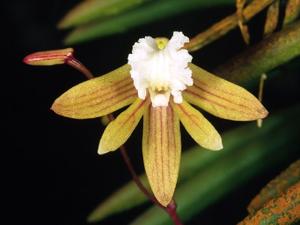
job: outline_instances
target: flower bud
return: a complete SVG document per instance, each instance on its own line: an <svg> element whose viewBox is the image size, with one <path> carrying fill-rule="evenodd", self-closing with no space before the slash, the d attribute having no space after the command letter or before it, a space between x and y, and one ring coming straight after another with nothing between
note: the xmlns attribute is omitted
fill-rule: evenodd
<svg viewBox="0 0 300 225"><path fill-rule="evenodd" d="M74 52L73 48L68 48L64 49L55 50L36 52L31 54L27 56L23 59L23 62L29 65L40 66L48 66L61 64L65 64L67 60L71 57L73 57L73 52Z"/></svg>

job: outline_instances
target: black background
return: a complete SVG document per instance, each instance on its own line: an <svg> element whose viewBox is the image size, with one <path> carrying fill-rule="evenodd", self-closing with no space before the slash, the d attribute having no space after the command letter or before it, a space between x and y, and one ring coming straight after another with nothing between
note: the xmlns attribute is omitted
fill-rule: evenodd
<svg viewBox="0 0 300 225"><path fill-rule="evenodd" d="M98 119L77 121L58 116L50 110L51 103L67 89L85 79L80 73L66 66L48 67L33 67L22 64L22 58L27 54L37 51L63 48L62 39L66 33L56 29L56 24L68 10L79 1L63 1L59 0L45 1L31 0L33 1L12 0L2 2L2 61L1 65L2 93L2 111L4 111L2 126L4 132L2 149L3 153L8 153L8 157L4 157L4 178L3 185L6 189L3 197L9 201L3 202L5 209L5 224L34 225L67 225L86 224L86 216L98 203L130 178L125 166L118 152L101 156L97 155L97 147L103 128ZM137 39L146 35L157 36L170 36L173 30L182 30L187 36L192 36L214 22L235 10L229 6L215 9L197 10L131 30L126 33L104 38L74 47L78 58L97 74L103 74L126 63L127 56L133 44ZM235 224L246 215L246 205L262 186L293 160L291 157L290 161L269 170L263 174L208 208L187 224L213 225L218 224ZM225 37L193 55L195 63L209 70L245 48L238 31L236 30ZM296 82L287 76L282 80L274 80L266 91L265 103L271 112L295 102L295 96L299 96L298 87L299 75ZM129 153L138 171L143 171L140 147L141 129L138 128L128 143ZM108 219L98 224L128 224L144 207ZM241 124L225 121L208 116L219 131ZM194 144L184 131L184 148ZM254 29L255 40L260 38L260 29ZM288 90L283 91L283 84L288 85ZM294 99L286 100L292 95Z"/></svg>

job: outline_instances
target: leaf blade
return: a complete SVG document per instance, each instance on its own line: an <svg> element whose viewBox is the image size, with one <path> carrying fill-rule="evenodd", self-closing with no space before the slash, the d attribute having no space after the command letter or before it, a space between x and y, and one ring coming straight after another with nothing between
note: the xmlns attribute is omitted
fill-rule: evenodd
<svg viewBox="0 0 300 225"><path fill-rule="evenodd" d="M108 20L90 23L85 26L80 26L70 33L65 39L65 43L69 45L70 44L81 43L89 40L123 32L127 30L153 21L162 19L170 16L179 14L179 13L197 8L205 8L220 4L232 4L232 0L214 0L210 1L196 0L191 0L187 1L183 0L161 0L159 1L154 1L150 3L114 17Z"/></svg>
<svg viewBox="0 0 300 225"><path fill-rule="evenodd" d="M83 1L70 10L62 19L57 26L64 29L88 23L95 20L102 20L109 17L120 14L124 11L128 10L137 6L147 0L91 0L87 1Z"/></svg>

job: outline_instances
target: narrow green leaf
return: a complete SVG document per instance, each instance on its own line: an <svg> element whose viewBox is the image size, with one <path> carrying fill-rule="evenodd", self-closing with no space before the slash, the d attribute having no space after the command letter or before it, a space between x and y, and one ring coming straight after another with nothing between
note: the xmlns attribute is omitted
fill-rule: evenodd
<svg viewBox="0 0 300 225"><path fill-rule="evenodd" d="M262 129L258 129L253 123L245 125L226 133L222 135L225 149L218 152L213 152L205 150L199 147L195 147L183 153L180 171L178 188L179 187L193 176L199 171L206 171L213 165L219 164L219 162L223 162L226 158L230 158L238 152L244 147L257 140L258 139L262 142L269 137L273 130L277 129L284 124L288 114L282 114L268 118ZM134 182L130 182L114 193L98 206L90 215L88 219L91 222L96 222L110 215L124 211L142 204L148 201L140 191L139 191ZM149 189L149 186L144 175L140 177L142 181ZM126 204L122 203L126 202Z"/></svg>
<svg viewBox="0 0 300 225"><path fill-rule="evenodd" d="M120 14L122 12L137 6L148 0L91 0L87 1L83 1L77 5L67 13L63 19L59 22L58 27L61 28L67 28L85 24L92 21L97 20L102 20L108 17Z"/></svg>
<svg viewBox="0 0 300 225"><path fill-rule="evenodd" d="M160 0L158 1L154 1L150 3L116 16L104 21L97 21L75 29L74 31L69 34L65 40L65 44L74 44L109 35L116 33L124 32L125 30L154 21L174 15L184 12L188 10L192 10L198 8L205 8L223 4L233 4L233 0L213 0L209 1L197 0Z"/></svg>
<svg viewBox="0 0 300 225"><path fill-rule="evenodd" d="M147 199L141 191L139 190L134 182L129 182L121 188L119 189L106 199L106 200L99 204L96 209L91 212L87 219L89 223L90 222L96 222L102 220L107 217L111 215L125 211L147 202ZM144 175L140 177L140 179L144 185L145 183L149 189L149 185L147 180L146 175Z"/></svg>
<svg viewBox="0 0 300 225"><path fill-rule="evenodd" d="M300 20L287 26L281 31L273 34L263 40L256 45L250 48L242 53L231 59L226 63L221 66L213 72L220 75L226 79L238 83L245 83L261 76L261 74L269 71L280 65L281 65L296 57L300 55Z"/></svg>
<svg viewBox="0 0 300 225"><path fill-rule="evenodd" d="M300 122L298 115L300 111L300 107L296 107L293 114L289 114L290 122L282 122L280 127L273 129L270 133L269 137L257 138L256 141L246 143L235 152L231 152L230 157L225 157L209 166L205 169L199 171L195 176L184 183L176 189L175 199L178 205L178 212L181 218L186 221L194 215L222 197L237 187L267 168L286 160L288 154L295 154L300 143L297 132ZM172 224L171 220L165 212L157 207L153 206L143 214L130 224L135 225L141 224L146 225L163 225ZM265 121L264 125L269 126L270 121L275 121L282 117L288 115L280 114L280 115L271 117ZM223 151L228 151L225 144ZM260 133L263 128L256 131ZM241 134L236 136L242 138Z"/></svg>

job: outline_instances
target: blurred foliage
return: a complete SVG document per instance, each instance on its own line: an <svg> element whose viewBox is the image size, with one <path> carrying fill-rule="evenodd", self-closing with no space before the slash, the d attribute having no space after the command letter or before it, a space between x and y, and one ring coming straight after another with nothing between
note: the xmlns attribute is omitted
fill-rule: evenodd
<svg viewBox="0 0 300 225"><path fill-rule="evenodd" d="M124 32L131 28L142 25L165 18L190 10L194 10L198 8L207 8L219 5L233 4L233 0L212 0L208 1L198 0L147 0L149 1L141 0L140 1L134 0L116 0L112 1L104 0L91 0L87 1L84 1L69 12L62 20L59 24L60 28L76 27L66 38L64 43L69 44L73 44L88 41L97 38L113 34ZM111 1L111 4L106 3Z"/></svg>
<svg viewBox="0 0 300 225"><path fill-rule="evenodd" d="M107 18L120 14L124 11L128 10L135 7L147 0L112 0L108 1L98 0L91 0L89 1L84 1L80 3L75 7L71 10L69 12L61 21L58 26L60 28L67 28L74 27L91 22L99 20L100 22Z"/></svg>

